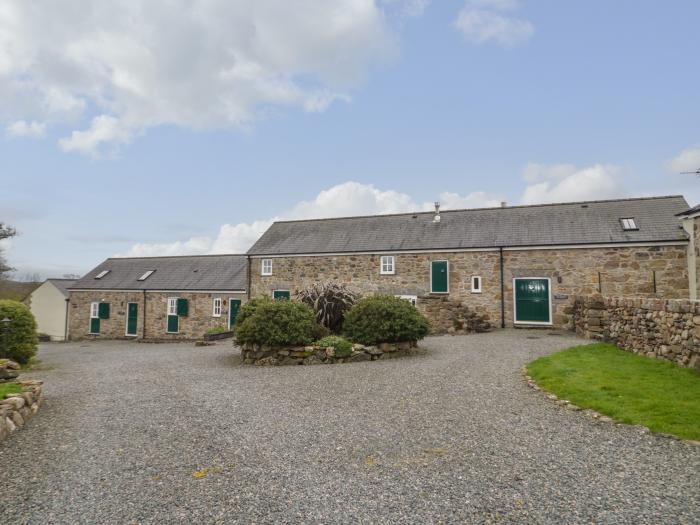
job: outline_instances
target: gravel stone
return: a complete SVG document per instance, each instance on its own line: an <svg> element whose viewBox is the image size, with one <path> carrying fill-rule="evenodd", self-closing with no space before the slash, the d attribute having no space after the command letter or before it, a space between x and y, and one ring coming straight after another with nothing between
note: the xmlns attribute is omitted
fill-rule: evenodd
<svg viewBox="0 0 700 525"><path fill-rule="evenodd" d="M41 345L39 356L47 369L22 375L44 379L44 403L37 416L0 445L0 506L3 524L240 523L700 523L700 447L643 433L635 426L603 424L586 415L557 405L523 381L521 367L536 357L582 342L573 336L527 338L548 332L504 329L483 335L431 337L420 343L428 352L414 357L315 367L253 367L240 365L240 352L225 341L199 348L183 343L92 342Z"/></svg>

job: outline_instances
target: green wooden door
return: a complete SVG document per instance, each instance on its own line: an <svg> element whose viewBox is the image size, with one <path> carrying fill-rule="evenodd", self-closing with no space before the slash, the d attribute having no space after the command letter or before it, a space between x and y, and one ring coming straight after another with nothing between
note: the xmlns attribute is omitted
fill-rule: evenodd
<svg viewBox="0 0 700 525"><path fill-rule="evenodd" d="M290 298L290 291L288 290L274 290L273 293L273 297L274 299L278 299L289 300Z"/></svg>
<svg viewBox="0 0 700 525"><path fill-rule="evenodd" d="M99 317L94 317L90 319L90 334L99 334L100 332L100 321Z"/></svg>
<svg viewBox="0 0 700 525"><path fill-rule="evenodd" d="M229 299L229 329L233 329L235 324L236 320L241 304L241 300L235 299Z"/></svg>
<svg viewBox="0 0 700 525"><path fill-rule="evenodd" d="M549 282L547 279L515 279L515 322L550 323Z"/></svg>
<svg viewBox="0 0 700 525"><path fill-rule="evenodd" d="M167 318L167 332L170 333L177 333L179 330L179 317L176 315L168 315Z"/></svg>
<svg viewBox="0 0 700 525"><path fill-rule="evenodd" d="M447 293L449 289L448 284L449 280L448 273L448 261L431 261L431 293Z"/></svg>
<svg viewBox="0 0 700 525"><path fill-rule="evenodd" d="M127 326L126 335L129 335L133 336L137 335L138 303L128 303L127 310Z"/></svg>

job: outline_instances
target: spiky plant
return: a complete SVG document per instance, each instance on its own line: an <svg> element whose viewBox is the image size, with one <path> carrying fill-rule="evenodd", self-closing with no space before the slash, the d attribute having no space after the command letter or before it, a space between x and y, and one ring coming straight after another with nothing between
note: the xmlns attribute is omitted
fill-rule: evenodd
<svg viewBox="0 0 700 525"><path fill-rule="evenodd" d="M339 333L342 327L345 314L359 299L359 295L348 288L347 284L335 282L328 282L323 284L316 284L298 293L297 298L304 303L310 306L314 312L317 322L334 333Z"/></svg>

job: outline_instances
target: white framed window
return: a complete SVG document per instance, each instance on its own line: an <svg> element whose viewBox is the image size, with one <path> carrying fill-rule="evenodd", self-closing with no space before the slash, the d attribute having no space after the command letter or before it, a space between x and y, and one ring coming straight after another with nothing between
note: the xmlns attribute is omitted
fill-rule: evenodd
<svg viewBox="0 0 700 525"><path fill-rule="evenodd" d="M472 276L471 279L471 292L474 293L481 293L482 291L482 278L479 276Z"/></svg>
<svg viewBox="0 0 700 525"><path fill-rule="evenodd" d="M631 218L621 218L620 220L624 231L625 230L637 230L639 229L634 218L630 217Z"/></svg>
<svg viewBox="0 0 700 525"><path fill-rule="evenodd" d="M267 276L272 275L272 259L262 259L261 266L261 273L263 276Z"/></svg>
<svg viewBox="0 0 700 525"><path fill-rule="evenodd" d="M154 270L148 270L138 278L138 281L145 281L151 275L156 271Z"/></svg>
<svg viewBox="0 0 700 525"><path fill-rule="evenodd" d="M380 274L385 275L393 275L395 272L395 256L381 256L380 261Z"/></svg>
<svg viewBox="0 0 700 525"><path fill-rule="evenodd" d="M90 308L90 318L94 319L95 318L99 318L99 302L92 302Z"/></svg>
<svg viewBox="0 0 700 525"><path fill-rule="evenodd" d="M220 298L214 298L213 301L213 317L220 317L222 312L222 299Z"/></svg>
<svg viewBox="0 0 700 525"><path fill-rule="evenodd" d="M416 306L417 302L417 296L413 295L396 295L395 297L405 300L409 301L413 306Z"/></svg>
<svg viewBox="0 0 700 525"><path fill-rule="evenodd" d="M171 315L176 316L177 314L177 304L178 298L174 297L170 297L172 298L168 298L167 313L167 315Z"/></svg>
<svg viewBox="0 0 700 525"><path fill-rule="evenodd" d="M95 279L100 279L107 275L110 271L111 270L104 270L100 272L95 276Z"/></svg>

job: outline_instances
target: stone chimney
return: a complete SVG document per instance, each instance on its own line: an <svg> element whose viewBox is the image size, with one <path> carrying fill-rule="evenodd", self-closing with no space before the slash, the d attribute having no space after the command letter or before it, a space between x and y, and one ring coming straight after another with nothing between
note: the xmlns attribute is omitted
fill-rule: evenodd
<svg viewBox="0 0 700 525"><path fill-rule="evenodd" d="M435 206L435 215L433 221L434 223L438 223L441 221L440 210L440 203L436 201L434 204Z"/></svg>

